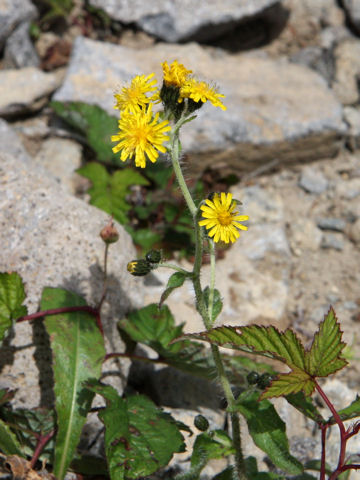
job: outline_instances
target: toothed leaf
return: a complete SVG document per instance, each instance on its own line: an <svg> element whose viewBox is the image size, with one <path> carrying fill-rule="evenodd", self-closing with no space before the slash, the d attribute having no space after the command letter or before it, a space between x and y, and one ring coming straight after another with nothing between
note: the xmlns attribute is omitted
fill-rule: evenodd
<svg viewBox="0 0 360 480"><path fill-rule="evenodd" d="M311 377L305 372L298 369L294 369L291 373L285 374L280 374L276 379L272 381L270 385L261 396L262 399L274 397L278 397L284 395L295 394L301 391L307 396L311 395L315 387L315 384Z"/></svg>
<svg viewBox="0 0 360 480"><path fill-rule="evenodd" d="M323 322L319 326L318 332L316 333L310 350L306 355L306 370L311 376L322 377L327 376L337 371L346 366L348 362L340 355L346 344L340 340L342 340L342 333L334 311L331 307Z"/></svg>

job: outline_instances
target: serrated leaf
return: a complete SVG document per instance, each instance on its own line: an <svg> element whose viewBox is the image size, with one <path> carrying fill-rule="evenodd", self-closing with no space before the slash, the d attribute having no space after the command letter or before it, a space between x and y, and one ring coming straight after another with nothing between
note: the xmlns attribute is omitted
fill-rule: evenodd
<svg viewBox="0 0 360 480"><path fill-rule="evenodd" d="M161 308L164 302L175 289L181 287L184 283L187 277L187 275L181 272L175 272L175 273L171 275L169 279L165 290L162 294L159 303L159 308Z"/></svg>
<svg viewBox="0 0 360 480"><path fill-rule="evenodd" d="M16 455L23 456L22 448L16 437L16 435L12 432L10 428L4 421L0 419L0 451L6 455Z"/></svg>
<svg viewBox="0 0 360 480"><path fill-rule="evenodd" d="M305 372L298 369L294 369L291 373L285 374L279 374L277 378L272 381L269 387L268 386L261 396L262 399L274 397L278 397L283 395L296 394L302 390L307 397L313 393L315 387L315 383L313 379Z"/></svg>
<svg viewBox="0 0 360 480"><path fill-rule="evenodd" d="M162 467L168 464L173 454L184 451L183 437L177 428L175 422L170 415L163 412L149 399L140 395L122 399L112 387L92 382L87 386L94 392L103 396L106 401L106 408L98 413L105 426L105 447L111 480L120 480L124 478L135 479L152 474Z"/></svg>
<svg viewBox="0 0 360 480"><path fill-rule="evenodd" d="M122 164L119 158L119 155L115 155L112 151L114 144L111 140L111 135L116 133L118 129L118 120L116 116L112 116L98 106L79 102L61 103L63 102L52 101L51 105L57 115L61 117L68 124L79 131L85 138L88 144L95 152L99 161L116 165Z"/></svg>
<svg viewBox="0 0 360 480"><path fill-rule="evenodd" d="M223 304L220 293L217 289L214 289L213 298L212 313L211 318L211 322L214 322L218 316L221 312L223 305ZM203 294L204 296L204 301L207 308L208 310L209 306L210 288L207 286L204 290Z"/></svg>
<svg viewBox="0 0 360 480"><path fill-rule="evenodd" d="M16 425L16 436L22 446L23 454L32 455L38 443L38 434L46 435L56 428L55 411L40 407L29 410L21 408L13 409L5 406L0 409L1 417L11 424ZM40 459L42 460L53 461L54 440L51 438L42 451Z"/></svg>
<svg viewBox="0 0 360 480"><path fill-rule="evenodd" d="M305 353L304 348L297 336L292 330L288 329L284 332L280 332L273 326L266 327L262 326L252 325L244 327L235 327L223 326L198 334L191 334L190 337L209 341L209 342L220 346L258 354L282 361L292 368L296 367L303 370L305 369Z"/></svg>
<svg viewBox="0 0 360 480"><path fill-rule="evenodd" d="M10 327L13 320L27 314L27 309L22 304L26 297L23 281L18 273L13 272L11 273L0 273L0 342L4 337L6 332Z"/></svg>
<svg viewBox="0 0 360 480"><path fill-rule="evenodd" d="M285 398L292 406L298 410L304 415L312 420L317 423L325 423L325 420L320 413L317 408L314 404L312 398L306 397L303 392L299 392L295 394L286 395Z"/></svg>
<svg viewBox="0 0 360 480"><path fill-rule="evenodd" d="M105 353L103 338L93 316L85 312L71 312L45 317L45 327L50 337L53 356L55 406L57 414L58 426L56 439L54 472L57 478L63 479L74 455L86 417L91 405L93 394L83 387L83 383L91 379L100 377L102 363ZM45 288L42 293L41 310L55 308L86 305L86 303L82 297L62 289L50 288Z"/></svg>
<svg viewBox="0 0 360 480"><path fill-rule="evenodd" d="M208 350L204 348L202 344L185 340L174 343L170 343L176 338L182 335L183 324L176 326L174 318L169 308L165 305L160 310L156 304L151 304L145 307L128 314L127 318L121 320L118 324L120 329L124 330L129 337L136 342L143 343L156 351L162 359L169 365L192 374L207 378L214 378L214 364L213 359Z"/></svg>
<svg viewBox="0 0 360 480"><path fill-rule="evenodd" d="M335 372L346 366L348 363L345 358L341 357L341 353L345 346L345 343L341 341L342 339L342 333L334 311L332 307L325 317L324 321L320 323L318 331L315 335L310 351L306 355L306 369L310 375L318 377L323 377Z"/></svg>
<svg viewBox="0 0 360 480"><path fill-rule="evenodd" d="M258 401L259 397L259 393L254 391L245 391L237 397L235 407L246 419L250 435L257 446L266 453L275 465L289 473L294 475L302 473L303 468L299 461L290 454L288 440L286 434L286 426L277 413L273 405L267 400Z"/></svg>
<svg viewBox="0 0 360 480"><path fill-rule="evenodd" d="M129 192L129 187L135 185L147 185L150 183L140 173L130 168L126 168L116 171L113 175L109 175L105 167L97 163L91 162L77 170L78 173L87 178L92 182L92 186L89 190L91 204L114 216L114 218L122 224L128 223L128 219L126 213L131 207L126 201L126 197Z"/></svg>

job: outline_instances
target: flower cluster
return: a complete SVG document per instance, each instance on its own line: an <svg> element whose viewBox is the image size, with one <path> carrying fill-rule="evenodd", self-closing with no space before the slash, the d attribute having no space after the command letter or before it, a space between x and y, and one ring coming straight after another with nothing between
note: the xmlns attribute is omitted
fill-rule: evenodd
<svg viewBox="0 0 360 480"><path fill-rule="evenodd" d="M114 153L120 152L120 160L134 159L136 167L146 168L146 161L156 162L160 152L164 154L167 150L164 144L171 139L167 133L172 129L168 119L179 120L182 115L187 116L202 106L205 102L209 101L215 106L226 109L219 99L225 96L219 94L214 87L209 86L206 82L197 80L191 76L192 71L187 69L175 60L169 66L167 62L162 63L163 73L163 84L160 90L156 85L155 74L135 76L129 85L122 88L115 96L116 103L114 108L120 110L119 132L111 137L111 141L118 142L113 148ZM153 105L162 101L164 107L164 112L154 114Z"/></svg>

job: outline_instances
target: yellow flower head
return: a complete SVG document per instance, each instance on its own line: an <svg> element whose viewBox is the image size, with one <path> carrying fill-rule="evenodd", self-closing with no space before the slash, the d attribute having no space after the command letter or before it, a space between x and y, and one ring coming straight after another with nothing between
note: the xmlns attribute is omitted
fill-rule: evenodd
<svg viewBox="0 0 360 480"><path fill-rule="evenodd" d="M164 80L164 84L167 86L174 86L179 88L186 82L187 78L192 72L191 70L187 70L184 65L180 64L176 60L170 64L170 67L166 61L162 63Z"/></svg>
<svg viewBox="0 0 360 480"><path fill-rule="evenodd" d="M219 107L223 110L226 110L226 106L223 105L220 99L226 97L223 95L218 93L215 87L210 87L207 83L203 81L199 81L194 78L189 78L186 82L180 89L180 102L182 98L189 98L196 102L200 102L204 103L209 100L215 107Z"/></svg>
<svg viewBox="0 0 360 480"><path fill-rule="evenodd" d="M246 221L250 218L245 215L238 215L238 212L234 211L236 206L236 202L232 200L232 194L223 192L220 194L215 193L212 200L206 199L206 205L201 206L203 220L199 221L199 226L205 226L206 229L209 230L208 235L213 238L215 242L223 241L224 243L235 242L240 235L237 229L246 230L249 228L238 222Z"/></svg>
<svg viewBox="0 0 360 480"><path fill-rule="evenodd" d="M146 110L140 110L133 113L126 111L122 112L119 122L119 133L111 137L111 141L120 141L112 150L115 154L121 150L120 160L125 161L129 158L132 159L135 155L135 166L145 168L147 158L154 163L158 159L159 151L164 153L166 149L163 145L164 142L169 140L169 137L163 133L171 129L168 120L159 122L159 112L153 117L152 111L152 105L150 104Z"/></svg>
<svg viewBox="0 0 360 480"><path fill-rule="evenodd" d="M121 111L129 111L134 113L145 108L147 104L155 98L156 92L153 96L147 97L148 93L156 91L158 89L154 85L156 84L156 80L152 79L154 76L154 72L146 77L143 75L137 75L132 80L130 86L122 88L121 93L115 93L116 104L114 108L118 109Z"/></svg>

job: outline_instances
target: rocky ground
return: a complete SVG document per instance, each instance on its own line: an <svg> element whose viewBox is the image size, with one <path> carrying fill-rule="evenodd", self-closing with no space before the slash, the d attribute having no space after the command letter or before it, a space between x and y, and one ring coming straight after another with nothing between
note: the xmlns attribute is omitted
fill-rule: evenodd
<svg viewBox="0 0 360 480"><path fill-rule="evenodd" d="M18 270L27 282L29 310L35 312L43 285L64 285L82 291L90 301L100 290L102 249L97 233L108 216L85 203L83 180L73 171L86 161L88 152L73 134L54 121L48 101L80 101L96 104L113 114L113 91L136 74L155 72L160 79L160 61L178 59L198 75L214 81L226 96L227 112L203 108L196 122L185 127L182 141L187 155L185 166L188 177L201 177L206 169L214 181L221 174L235 173L240 181L232 189L234 196L242 201L244 213L250 215L249 229L234 246L219 255L216 285L224 297L224 310L218 322L232 325L256 322L294 328L308 343L330 305L334 307L343 329L352 366L325 385L338 398L349 403L360 389L359 373L360 271L360 172L359 160L360 134L360 14L355 0L298 0L231 2L202 2L195 16L187 2L152 1L147 10L136 0L122 9L122 2L89 0L88 7L80 0L64 21L42 25L35 41L28 36L29 22L38 19L37 8L27 0L15 0L0 13L0 46L3 50L0 74L0 139L1 271ZM21 325L0 356L1 386L20 387L15 404L30 407L46 403L52 395L41 372L50 355L30 326ZM156 271L147 280L130 278L125 271L127 262L137 254L127 233L119 226L122 241L114 247L109 297L104 318L110 348L121 345L113 325L130 308L158 299L169 275L166 270ZM186 285L171 296L168 303L189 332L203 329L193 306L193 294ZM305 425L306 444L298 430L290 431L294 450L311 445L311 429ZM282 406L283 416L289 421L290 412ZM202 280L206 282L209 267L205 266ZM98 6L106 10L106 17L99 15ZM184 409L179 414L182 418L189 413ZM187 409L196 407L196 399ZM179 407L169 400L168 406Z"/></svg>

